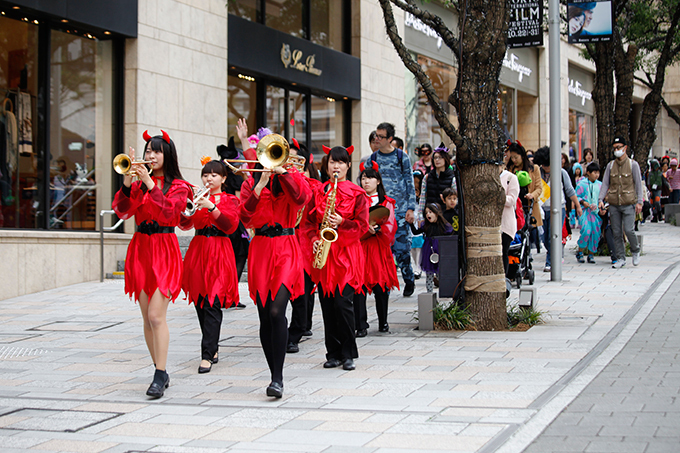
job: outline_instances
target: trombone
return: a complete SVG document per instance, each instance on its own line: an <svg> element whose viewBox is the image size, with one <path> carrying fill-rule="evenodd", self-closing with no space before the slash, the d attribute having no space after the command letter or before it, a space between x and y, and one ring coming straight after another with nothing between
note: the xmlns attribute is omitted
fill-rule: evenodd
<svg viewBox="0 0 680 453"><path fill-rule="evenodd" d="M271 134L264 137L258 144L256 150L257 160L235 159L224 159L223 162L234 172L267 172L276 167L283 166L288 167L293 166L300 171L304 171L305 160L303 157L290 155L290 148L287 140L282 136L278 134ZM259 163L265 168L261 169L243 169L237 168L231 163Z"/></svg>
<svg viewBox="0 0 680 453"><path fill-rule="evenodd" d="M153 162L149 161L132 161L130 157L126 154L119 154L114 157L113 162L113 167L115 171L119 174L127 176L136 176L136 172L132 171L132 164L149 164Z"/></svg>
<svg viewBox="0 0 680 453"><path fill-rule="evenodd" d="M210 188L208 184L206 184L205 187L195 194L193 199L188 197L185 210L182 214L186 217L191 217L196 213L197 209L196 202L197 204L198 200L206 196L210 192Z"/></svg>

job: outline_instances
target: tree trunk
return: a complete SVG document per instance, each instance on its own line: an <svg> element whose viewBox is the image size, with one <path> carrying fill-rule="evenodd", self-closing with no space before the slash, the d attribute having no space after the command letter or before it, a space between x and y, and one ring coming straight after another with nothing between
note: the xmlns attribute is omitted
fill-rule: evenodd
<svg viewBox="0 0 680 453"><path fill-rule="evenodd" d="M597 157L600 165L605 166L612 158L613 154L611 146L614 136L614 80L613 73L614 67L613 60L611 56L611 44L606 42L594 43L595 51L593 58L596 68L596 72L594 80L593 100L595 105L597 136Z"/></svg>
<svg viewBox="0 0 680 453"><path fill-rule="evenodd" d="M634 76L635 60L638 50L636 44L630 44L625 52L618 31L614 36L615 57L614 61L616 84L616 102L614 115L615 127L615 134L622 136L630 143L630 118L634 85Z"/></svg>

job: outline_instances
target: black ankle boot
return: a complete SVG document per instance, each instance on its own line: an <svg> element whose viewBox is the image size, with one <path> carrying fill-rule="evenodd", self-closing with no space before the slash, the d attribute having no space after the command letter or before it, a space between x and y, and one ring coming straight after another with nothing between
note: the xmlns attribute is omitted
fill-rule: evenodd
<svg viewBox="0 0 680 453"><path fill-rule="evenodd" d="M153 398L159 398L164 395L164 391L169 385L169 377L168 373L164 370L160 370L156 369L154 376L153 381L145 394Z"/></svg>

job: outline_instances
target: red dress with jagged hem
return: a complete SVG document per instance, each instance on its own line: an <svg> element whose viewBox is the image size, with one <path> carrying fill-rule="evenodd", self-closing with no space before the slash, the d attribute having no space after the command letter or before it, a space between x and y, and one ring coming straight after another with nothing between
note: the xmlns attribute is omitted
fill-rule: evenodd
<svg viewBox="0 0 680 453"><path fill-rule="evenodd" d="M137 301L142 291L150 298L157 289L174 302L181 291L182 259L176 234L167 233L147 234L135 232L128 247L125 265L125 293ZM165 195L162 190L164 177L151 177L156 184L152 190L142 192L142 181L136 181L131 185L129 198L121 188L116 194L112 203L112 208L120 218L126 220L134 216L136 224L156 221L160 226L175 227L179 225L181 212L185 209L187 200L191 193L190 185L185 181L175 179Z"/></svg>
<svg viewBox="0 0 680 453"><path fill-rule="evenodd" d="M385 292L399 287L395 263L391 248L394 241L397 227L396 220L394 214L395 200L389 197L385 197L384 201L378 205L387 207L390 212L388 220L380 226L378 233L367 238L361 241L363 251L366 258L365 265L365 284L371 294L373 289L378 284Z"/></svg>
<svg viewBox="0 0 680 453"><path fill-rule="evenodd" d="M370 202L364 190L350 181L343 181L338 183L335 210L343 219L337 230L338 234L337 240L331 245L326 265L321 269L312 268L312 280L316 283L320 283L325 296L332 296L337 290L342 291L348 283L356 292L363 292L362 287L364 283L364 255L359 239L367 232L369 223L369 208ZM315 189L313 198L307 208L301 228L306 239L312 244L319 239L319 230L326 209L328 193L332 190L332 185L329 181Z"/></svg>
<svg viewBox="0 0 680 453"><path fill-rule="evenodd" d="M250 243L248 259L248 283L250 296L255 303L258 297L265 306L268 296L275 298L281 286L285 286L291 294L290 298L294 299L304 294L303 255L295 235L271 237L255 235ZM277 222L283 228L294 228L299 210L308 203L311 196L311 190L301 174L293 169L282 175L273 175L272 178L278 178L281 184L282 192L274 196L269 188L265 187L258 198L253 189L255 184L253 178L244 182L241 189L240 219L247 228L261 228L267 225L274 226Z"/></svg>
<svg viewBox="0 0 680 453"><path fill-rule="evenodd" d="M239 301L237 274L234 253L230 238L226 236L214 236L196 235L192 240L185 255L182 282L182 289L190 303L197 303L199 296L203 296L201 304L202 309L206 299L212 308L217 295L221 307L230 307L236 305ZM192 217L181 217L180 228L184 230L214 227L227 235L233 233L237 229L239 222L238 212L239 208L239 201L237 197L223 192L219 195L219 202L215 201L217 197L211 194L209 198L215 205L220 214L217 218L206 209L199 209Z"/></svg>
<svg viewBox="0 0 680 453"><path fill-rule="evenodd" d="M296 228L296 236L300 245L303 257L303 265L304 271L307 275L312 276L313 245L306 236L303 235L302 224L307 211L310 207L312 196L310 200L304 208L303 216L301 220L298 228ZM312 193L316 190L316 188L322 185L321 181L311 178L306 178L308 184Z"/></svg>

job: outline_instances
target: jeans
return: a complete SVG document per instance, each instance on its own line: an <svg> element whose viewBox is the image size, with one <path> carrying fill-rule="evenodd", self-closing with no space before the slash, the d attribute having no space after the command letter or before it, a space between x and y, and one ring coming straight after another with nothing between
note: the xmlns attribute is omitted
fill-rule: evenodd
<svg viewBox="0 0 680 453"><path fill-rule="evenodd" d="M544 232L543 241L546 248L546 266L551 268L551 258L550 233L551 213L549 209L542 208L544 209L544 219L543 226ZM565 208L562 206L561 213L562 222L564 222L565 216ZM561 231L558 237L559 237L561 243Z"/></svg>
<svg viewBox="0 0 680 453"><path fill-rule="evenodd" d="M625 260L625 246L623 236L624 232L630 244L631 253L639 253L640 249L637 238L634 231L635 214L635 205L630 205L618 206L610 205L609 210L610 222L614 240L616 260Z"/></svg>

